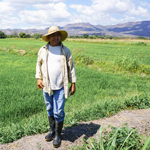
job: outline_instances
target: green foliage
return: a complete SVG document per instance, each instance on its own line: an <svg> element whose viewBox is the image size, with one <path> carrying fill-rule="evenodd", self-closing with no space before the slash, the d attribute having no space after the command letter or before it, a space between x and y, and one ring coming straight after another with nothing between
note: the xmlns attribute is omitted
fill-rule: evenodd
<svg viewBox="0 0 150 150"><path fill-rule="evenodd" d="M135 96L136 97L126 99L124 103L125 103L125 105L129 108L133 108L133 107L137 109L139 109L150 108L150 102L149 97L141 95L139 97Z"/></svg>
<svg viewBox="0 0 150 150"><path fill-rule="evenodd" d="M122 127L118 129L114 127L111 126L112 131L105 135L104 138L104 140L107 142L104 142L105 147L106 147L111 143L112 139L117 132L116 140L115 145L116 150L117 149L121 149L124 150L126 149L133 150L137 149L135 150L141 150L141 149L143 145L141 136L138 134L137 130L132 128L133 129L131 129L127 127Z"/></svg>
<svg viewBox="0 0 150 150"><path fill-rule="evenodd" d="M31 38L31 35L30 34L26 34L26 38Z"/></svg>
<svg viewBox="0 0 150 150"><path fill-rule="evenodd" d="M135 57L131 55L125 55L127 56L119 57L116 58L112 67L116 69L117 70L125 70L131 72L138 72L143 73L150 74L150 67L143 64L139 61L138 57Z"/></svg>
<svg viewBox="0 0 150 150"><path fill-rule="evenodd" d="M121 56L117 56L114 61L106 61L99 59L91 57L92 56L85 55L85 50L83 49L74 49L73 51L75 64L83 66L91 65L89 66L97 69L101 67L103 67L107 72L108 70L113 72L122 71L127 71L133 73L141 73L150 74L150 66L145 65L140 61L139 61L138 57L135 57L131 55ZM113 71L112 69L113 67Z"/></svg>
<svg viewBox="0 0 150 150"><path fill-rule="evenodd" d="M81 49L76 49L73 51L75 55L74 58L74 60L77 65L92 65L94 62L94 60L88 56L85 55L83 50Z"/></svg>
<svg viewBox="0 0 150 150"><path fill-rule="evenodd" d="M30 34L20 33L19 34L20 38L31 38L31 35Z"/></svg>
<svg viewBox="0 0 150 150"><path fill-rule="evenodd" d="M90 36L88 34L84 34L83 33L82 38L88 38Z"/></svg>
<svg viewBox="0 0 150 150"><path fill-rule="evenodd" d="M43 37L42 36L42 34L36 33L32 36L36 39Z"/></svg>
<svg viewBox="0 0 150 150"><path fill-rule="evenodd" d="M24 33L19 33L20 38L26 38L26 34Z"/></svg>
<svg viewBox="0 0 150 150"><path fill-rule="evenodd" d="M7 36L4 32L0 31L0 39L6 38Z"/></svg>
<svg viewBox="0 0 150 150"><path fill-rule="evenodd" d="M72 38L76 38L74 39L79 38L83 38L87 39L85 38L96 39L117 39L115 40L120 39L138 39L145 40L149 40L149 37L145 37L139 36L135 37L131 37L117 36L103 35L91 35L89 36L88 34L84 34L81 36L72 36L72 35L68 37ZM139 44L141 45L140 42Z"/></svg>
<svg viewBox="0 0 150 150"><path fill-rule="evenodd" d="M112 126L111 127L112 130L109 132L105 133L104 138L102 135L102 127L101 125L99 132L99 139L98 143L96 139L93 139L89 141L83 139L83 146L79 146L71 147L71 149L69 150L142 150L148 150L146 149L150 148L150 137L146 140L142 139L142 137L138 134L136 129L130 128L123 126L125 127L116 128ZM104 130L106 130L105 128ZM144 143L146 144L143 144Z"/></svg>
<svg viewBox="0 0 150 150"><path fill-rule="evenodd" d="M16 34L10 34L12 35L7 35L7 38L18 38L18 35Z"/></svg>
<svg viewBox="0 0 150 150"><path fill-rule="evenodd" d="M135 45L140 45L147 46L147 43L143 42L136 42Z"/></svg>

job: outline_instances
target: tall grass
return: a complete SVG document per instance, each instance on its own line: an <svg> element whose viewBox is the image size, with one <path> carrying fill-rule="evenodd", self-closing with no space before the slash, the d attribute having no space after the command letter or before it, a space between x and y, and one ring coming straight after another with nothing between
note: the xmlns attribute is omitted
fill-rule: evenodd
<svg viewBox="0 0 150 150"><path fill-rule="evenodd" d="M94 58L90 56L86 55L85 56L85 51L82 49L74 49L73 51L75 64L77 65L84 66L88 66L92 68L93 68L106 72L111 72L115 73L122 72L139 73L143 73L149 75L150 73L150 65L144 65L139 58L134 56L134 55L129 54L121 56L116 56L116 58L112 61L105 60L100 58Z"/></svg>

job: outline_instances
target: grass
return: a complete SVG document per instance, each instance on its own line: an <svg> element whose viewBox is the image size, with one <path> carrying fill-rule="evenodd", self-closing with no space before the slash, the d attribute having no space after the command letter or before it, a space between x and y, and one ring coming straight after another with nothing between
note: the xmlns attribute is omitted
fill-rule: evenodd
<svg viewBox="0 0 150 150"><path fill-rule="evenodd" d="M149 73L145 73L145 76L142 76L136 71L124 69L125 71L120 74L120 70L115 72L110 71L111 66L107 65L108 60L106 56L103 61L105 65L99 66L98 54L100 58L102 51L101 47L105 47L106 51L113 53L112 47L114 46L114 48L119 45L110 45L110 47L104 44L96 44L84 43L84 46L88 47L86 51L82 51L83 43L67 42L65 44L71 49L76 65L76 72L77 76L76 91L75 95L66 100L65 109L66 114L65 123L65 127L68 126L74 125L81 121L86 121L101 118L112 115L121 110L128 109L133 109L150 108L150 97L149 93L150 85L150 78ZM46 110L42 93L42 91L38 91L36 86L35 69L38 49L44 44L42 41L30 39L7 39L3 40L0 40L0 59L1 57L0 66L0 80L1 84L0 91L0 116L1 120L0 125L0 143L5 143L14 141L26 135L29 135L46 132L49 130ZM14 48L19 50L23 49L26 50L25 55L13 49L13 45L17 45ZM141 46L144 50L140 53L150 54L146 51L148 46ZM114 59L117 57L113 54L110 63L116 65ZM97 56L96 58L90 47L96 48ZM77 59L80 53L84 56L82 59ZM99 67L109 68L99 71ZM139 64L144 66L148 60ZM134 54L134 50L129 53ZM123 51L124 47L118 53ZM134 45L129 48L133 49ZM80 45L82 49L78 49ZM77 50L73 49L77 46ZM98 47L100 48L98 53ZM125 55L121 56L125 58ZM91 68L88 66L91 65Z"/></svg>
<svg viewBox="0 0 150 150"><path fill-rule="evenodd" d="M131 129L125 126L124 127L116 128L112 126L111 127L111 131L109 132L107 132L105 128L104 130L101 124L101 126L99 130L99 141L96 140L98 139L93 139L89 141L87 140L83 140L83 144L84 145L80 146L71 147L71 150L146 150L150 148L150 137L146 139L144 139L138 134L136 129L132 128ZM106 135L102 136L103 129Z"/></svg>

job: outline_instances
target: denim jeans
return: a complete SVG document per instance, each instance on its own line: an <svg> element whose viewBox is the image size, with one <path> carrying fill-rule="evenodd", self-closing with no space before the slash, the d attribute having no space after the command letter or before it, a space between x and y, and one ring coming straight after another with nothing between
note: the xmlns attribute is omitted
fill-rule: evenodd
<svg viewBox="0 0 150 150"><path fill-rule="evenodd" d="M64 87L58 90L53 90L53 95L49 96L49 94L44 92L43 90L43 94L45 101L46 107L48 115L49 116L54 116L55 119L59 122L63 121L65 116L64 108L65 106L65 98Z"/></svg>

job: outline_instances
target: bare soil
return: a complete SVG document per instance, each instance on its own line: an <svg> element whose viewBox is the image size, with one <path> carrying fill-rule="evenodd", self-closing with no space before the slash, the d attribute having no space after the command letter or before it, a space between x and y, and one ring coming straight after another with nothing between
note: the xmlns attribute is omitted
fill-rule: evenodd
<svg viewBox="0 0 150 150"><path fill-rule="evenodd" d="M99 139L99 129L102 124L105 129L109 125L116 127L119 127L124 126L125 122L129 124L127 126L131 128L132 127L137 129L139 134L146 136L150 135L150 109L142 109L140 110L128 110L122 111L117 114L113 116L97 120L95 120L87 122L82 122L76 126L71 128L69 128L62 130L62 143L58 150L68 150L71 146L82 145L83 138L85 138L89 140L91 137L98 139ZM0 145L0 150L54 150L57 148L53 148L52 144L53 142L52 141L48 142L46 142L44 138L48 133L43 133L45 134L40 134L29 136L24 137L12 143L8 143L6 144Z"/></svg>

